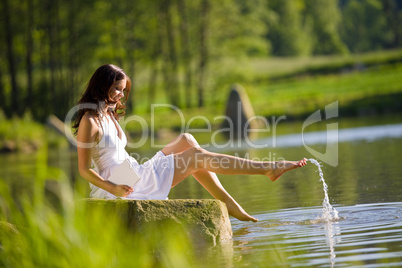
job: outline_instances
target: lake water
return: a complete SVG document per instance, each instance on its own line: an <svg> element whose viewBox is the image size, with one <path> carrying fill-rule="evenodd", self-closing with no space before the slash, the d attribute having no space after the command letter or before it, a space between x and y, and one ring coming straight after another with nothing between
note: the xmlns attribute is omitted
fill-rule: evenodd
<svg viewBox="0 0 402 268"><path fill-rule="evenodd" d="M346 129L339 132L339 164L334 167L322 162L325 180L328 185L329 200L339 213L340 220L328 222L316 220L321 216L324 194L316 166L310 163L304 167L285 174L277 181L273 183L263 176L219 176L223 185L247 212L259 219L258 223L242 222L232 218L233 238L232 244L221 246L227 253L220 261L220 266L249 267L266 267L276 265L295 267L402 267L402 261L402 135L401 126L396 121L392 124L372 126L365 129L353 128L353 121ZM9 183L15 195L24 194L23 185L29 184L35 171L35 159L32 155L18 154L2 155L0 157L2 165L2 179ZM304 147L297 144L290 146L285 142L280 147L259 149L245 148L234 150L238 154L252 158L263 158L267 156L283 157L290 160L299 159L303 157L314 158ZM212 198L194 179L188 179L171 190L170 198ZM65 151L49 152L50 165L61 167L69 171L69 158ZM325 144L312 142L311 147L318 151L325 152ZM281 135L278 140L285 141L290 136ZM347 133L348 139L343 139L341 133ZM308 135L319 135L321 130ZM234 154L233 150L227 153Z"/></svg>
<svg viewBox="0 0 402 268"><path fill-rule="evenodd" d="M402 267L402 124L388 124L378 126L347 128L339 131L339 164L335 167L322 163L325 180L328 185L329 200L339 213L340 220L329 222L316 220L322 215L322 205L324 194L316 166L310 163L305 167L285 174L277 181L273 183L264 177L254 176L220 176L221 182L237 201L252 215L260 221L256 223L245 223L232 218L233 238L233 256L231 266L238 267L267 267L275 265L295 267ZM257 150L244 148L243 155L260 158L272 154L289 159L309 158L313 157L301 144L294 141L300 138L300 134L287 134L277 138L283 146ZM197 187L195 182L190 180L185 182L172 191L171 197L194 198L201 195L207 199L209 194ZM311 132L308 137L316 137L317 144L312 146L318 151L325 152L325 145L321 144L323 131ZM293 136L293 144L284 142Z"/></svg>

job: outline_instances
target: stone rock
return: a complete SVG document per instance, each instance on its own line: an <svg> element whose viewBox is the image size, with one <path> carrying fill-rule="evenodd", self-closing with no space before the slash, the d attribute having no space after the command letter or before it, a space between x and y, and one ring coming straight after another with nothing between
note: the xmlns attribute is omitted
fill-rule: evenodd
<svg viewBox="0 0 402 268"><path fill-rule="evenodd" d="M161 200L138 200L118 199L114 200L96 199L86 199L90 206L101 206L112 211L117 212L120 218L127 223L129 229L136 231L140 231L145 228L148 228L150 224L172 223L182 225L191 237L200 243L212 243L215 245L220 242L232 240L232 230L226 205L221 201L213 199L183 199Z"/></svg>
<svg viewBox="0 0 402 268"><path fill-rule="evenodd" d="M225 116L228 118L222 122L221 126L222 132L227 138L232 139L238 139L253 138L253 133L248 130L259 128L259 121L254 118L255 115L247 94L244 88L238 84L234 84L231 89L227 103L226 107Z"/></svg>

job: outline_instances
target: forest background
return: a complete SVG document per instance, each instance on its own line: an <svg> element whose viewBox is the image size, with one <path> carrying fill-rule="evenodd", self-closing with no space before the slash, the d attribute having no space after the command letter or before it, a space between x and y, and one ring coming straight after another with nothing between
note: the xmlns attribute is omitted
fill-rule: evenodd
<svg viewBox="0 0 402 268"><path fill-rule="evenodd" d="M0 35L0 117L2 121L24 117L42 124L51 113L63 120L68 112L77 102L94 70L101 64L112 63L121 66L131 78L133 82L127 113L148 116L152 103L164 103L176 106L189 115L203 114L209 116L223 113L230 86L234 83L245 85L258 114L264 116L282 113L298 115L310 111L329 99L319 99L325 91L338 94L338 88L331 88L331 80L303 81L303 87L293 82L306 76L340 73L392 64L392 69L383 68L365 76L352 77L350 83L366 89L374 75L390 75L388 84L393 85L391 89L384 88L386 94L402 91L397 78L401 72L402 50L402 2L395 0L247 0L214 0L125 0L116 2L103 0L1 0ZM303 91L310 92L301 102L305 108L298 111L292 94ZM167 114L159 117L162 125L175 128L175 120L166 120ZM295 89L281 95L277 92L282 82ZM378 99L378 90L370 97Z"/></svg>

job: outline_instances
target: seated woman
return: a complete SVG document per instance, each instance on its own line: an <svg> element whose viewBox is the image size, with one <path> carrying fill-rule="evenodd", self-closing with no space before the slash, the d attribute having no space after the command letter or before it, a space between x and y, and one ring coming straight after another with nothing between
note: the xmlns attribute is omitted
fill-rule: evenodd
<svg viewBox="0 0 402 268"><path fill-rule="evenodd" d="M192 135L185 133L178 136L146 163L140 164L126 152L127 138L117 122L120 116L124 115L124 103L121 99L129 94L131 83L130 79L121 68L113 65L103 65L96 70L79 102L80 108L74 126L77 135L78 165L80 175L89 182L92 189L91 196L110 198L123 197L133 199L167 199L170 189L191 175L214 197L225 203L231 216L244 221L257 221L257 219L247 214L241 206L229 195L220 182L216 174L258 174L267 176L271 181L275 181L285 172L306 165L306 158L299 161L277 161L273 162L253 161L228 155L210 152L200 147ZM112 174L113 170L126 160L127 159L142 179L133 187L125 185L116 185L108 181L108 177Z"/></svg>

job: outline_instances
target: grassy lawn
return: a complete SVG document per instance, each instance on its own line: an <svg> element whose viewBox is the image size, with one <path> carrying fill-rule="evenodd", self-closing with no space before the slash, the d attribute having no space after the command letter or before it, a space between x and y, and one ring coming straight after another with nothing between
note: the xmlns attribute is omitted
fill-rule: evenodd
<svg viewBox="0 0 402 268"><path fill-rule="evenodd" d="M340 107L349 105L354 101L377 96L379 97L378 102L381 102L381 96L396 93L402 92L402 85L401 81L402 73L402 64L397 65L389 65L371 69L361 72L354 72L336 75L330 75L300 78L296 78L271 84L266 83L251 87L248 90L251 101L257 114L265 116L272 115L301 115L315 110L321 108L330 103L338 100Z"/></svg>
<svg viewBox="0 0 402 268"><path fill-rule="evenodd" d="M256 115L263 116L268 118L273 115L284 115L298 119L302 119L307 115L335 101L339 101L340 112L347 116L364 115L369 115L359 111L374 110L374 114L389 112L400 112L402 107L399 105L402 94L402 63L382 65L361 71L357 71L334 74L296 77L275 81L257 82L243 85L248 94ZM208 107L188 109L179 111L167 108L156 108L154 116L147 114L140 114L147 122L154 121L154 129L171 128L178 130L187 124L191 127L205 127L205 121L210 121L215 128L222 122L215 117L224 115L226 99L230 90L226 89L224 93L216 94L215 104ZM128 128L133 130L138 128L138 124L129 124ZM190 122L189 120L196 117L202 117L206 119L199 118ZM387 108L392 108L388 112Z"/></svg>
<svg viewBox="0 0 402 268"><path fill-rule="evenodd" d="M325 70L347 69L359 67L359 65L363 65L368 66L398 61L402 62L402 49L397 50L393 50L372 52L360 54L338 55L319 56L309 57L299 57L295 58L289 57L284 58L282 57L277 57L256 59L252 60L251 64L252 71L257 77L262 78L266 77L275 78L288 77L297 74L309 72L310 74L315 72L319 73Z"/></svg>

